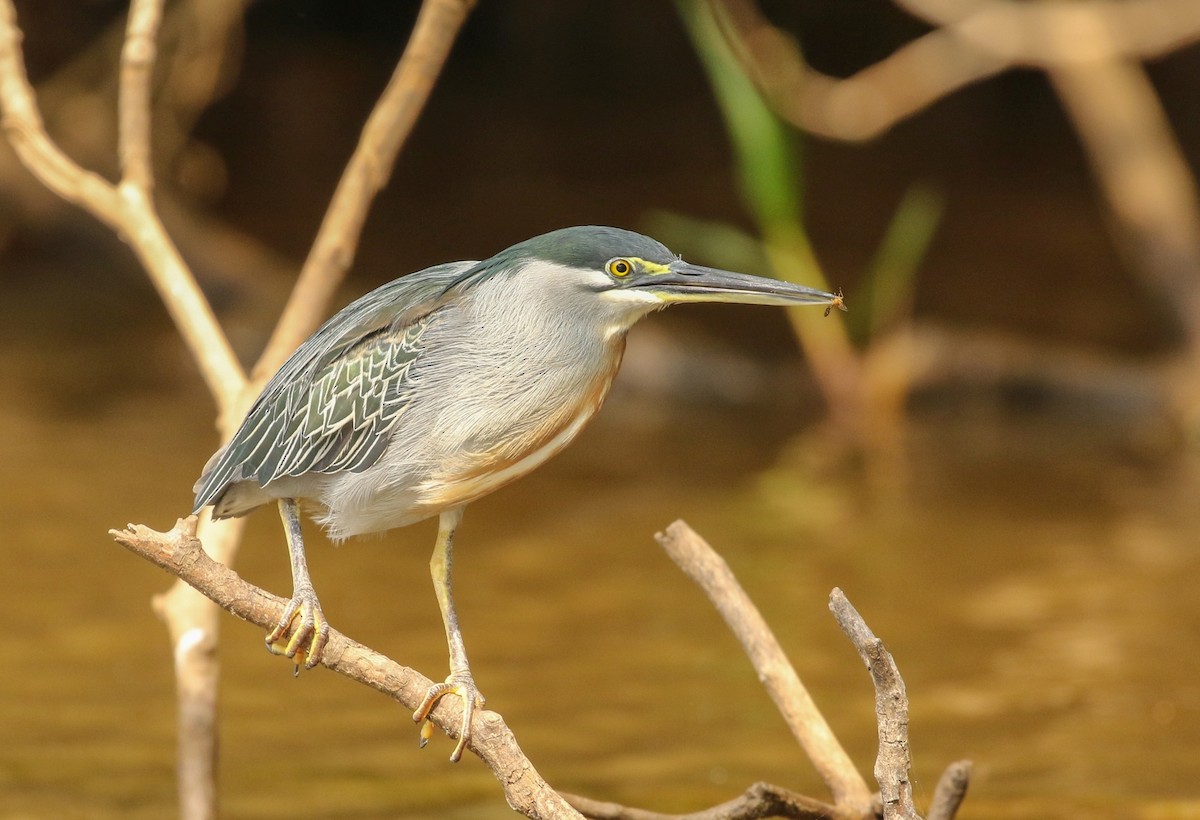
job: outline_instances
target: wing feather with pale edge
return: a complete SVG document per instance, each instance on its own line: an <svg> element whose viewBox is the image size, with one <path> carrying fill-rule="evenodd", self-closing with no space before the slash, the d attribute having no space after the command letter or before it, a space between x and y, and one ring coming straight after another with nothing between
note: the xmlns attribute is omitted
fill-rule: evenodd
<svg viewBox="0 0 1200 820"><path fill-rule="evenodd" d="M196 485L195 511L217 502L230 484L251 479L262 487L283 476L366 470L384 454L391 430L407 403L407 378L422 349L421 336L451 291L467 282L476 262L460 262L437 266L390 282L356 300L329 320L293 353L263 390L227 446L213 456Z"/></svg>

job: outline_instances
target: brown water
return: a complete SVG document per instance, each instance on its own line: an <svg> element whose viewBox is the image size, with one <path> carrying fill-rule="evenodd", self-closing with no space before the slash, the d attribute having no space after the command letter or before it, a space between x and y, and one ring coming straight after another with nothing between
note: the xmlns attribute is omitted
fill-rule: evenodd
<svg viewBox="0 0 1200 820"><path fill-rule="evenodd" d="M944 764L968 756L978 767L963 817L1200 817L1200 602L1200 470L1194 457L1138 455L1145 430L1063 404L1019 408L947 398L916 414L906 480L886 489L813 475L803 443L788 443L806 424L794 408L704 410L626 388L576 444L545 469L469 509L456 556L458 602L476 679L547 780L561 789L667 811L695 810L731 797L760 778L816 795L824 793L736 646L699 592L665 559L651 535L683 516L721 550L759 605L859 767L868 774L875 754L872 694L865 671L825 609L829 589L842 587L896 656L910 693L918 802L924 804ZM108 540L105 529L134 520L165 528L189 506L189 486L212 447L211 408L160 318L124 330L75 328L64 335L38 331L34 310L25 327L8 325L0 355L0 612L5 673L0 679L0 818L154 818L174 815L172 677L166 634L147 604L169 579ZM293 679L290 665L265 653L259 632L228 616L223 622L221 801L225 817L510 817L495 781L476 759L450 766L445 737L419 752L410 719L398 706L321 669ZM437 679L445 672L445 647L426 567L434 528L429 524L334 549L315 539L309 560L327 613L338 628ZM281 594L288 588L286 559L273 514L255 515L237 566L248 578Z"/></svg>

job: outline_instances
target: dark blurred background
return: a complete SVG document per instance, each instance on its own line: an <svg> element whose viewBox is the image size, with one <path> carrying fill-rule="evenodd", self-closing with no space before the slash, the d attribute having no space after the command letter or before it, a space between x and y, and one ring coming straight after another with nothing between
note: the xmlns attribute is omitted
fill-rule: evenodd
<svg viewBox="0 0 1200 820"><path fill-rule="evenodd" d="M1130 250L1078 133L1043 71L1018 67L951 94L867 143L794 135L805 230L829 286L843 289L851 311L898 205L914 184L934 192L942 210L914 273L908 328L937 328L937 378L917 379L881 481L869 444L851 458L826 453L825 406L782 312L717 306L668 312L632 334L627 364L610 405L574 448L531 478L472 508L461 539L460 604L477 680L551 783L564 789L668 811L700 810L764 779L821 792L731 641L713 646L718 624L649 538L674 517L686 517L731 559L865 773L874 754L871 692L857 659L823 612L828 588L840 584L895 653L912 695L919 804L949 760L972 756L979 769L963 817L1184 816L1198 809L1200 671L1187 647L1196 630L1197 468L1184 397L1195 380L1187 293L1163 285ZM0 432L0 608L8 666L0 716L0 817L160 817L173 813L173 696L168 642L145 601L169 579L111 544L104 530L133 520L164 528L190 508L190 485L216 443L214 407L156 295L127 248L101 224L42 189L0 146ZM474 10L370 220L339 304L387 279L443 261L485 257L520 239L568 224L600 223L645 230L699 263L705 224L757 234L721 113L675 5L665 2L483 2ZM260 352L366 118L401 54L419 3L260 1L231 29L208 94L184 86L155 122L162 214L248 365ZM255 631L226 618L221 801L229 816L505 816L500 792L476 760L448 770L441 748L418 755L407 718L393 705L320 672L300 678L262 652ZM52 134L82 165L115 179L115 62L126 4L104 0L18 0L28 67ZM382 539L313 551L314 578L336 627L437 678L445 651L425 568L433 532L423 525ZM795 37L812 69L848 77L932 30L884 0L763 2L768 18ZM1188 43L1145 64L1193 184L1200 155L1200 48ZM286 589L287 564L273 515L254 517L238 569L276 593Z"/></svg>

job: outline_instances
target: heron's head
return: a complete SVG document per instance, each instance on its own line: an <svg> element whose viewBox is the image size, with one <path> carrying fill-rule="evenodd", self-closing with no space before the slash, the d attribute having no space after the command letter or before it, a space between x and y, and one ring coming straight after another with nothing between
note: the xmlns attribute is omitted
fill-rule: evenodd
<svg viewBox="0 0 1200 820"><path fill-rule="evenodd" d="M676 303L718 302L775 305L827 305L844 309L840 295L778 280L721 270L687 263L656 240L628 230L597 226L569 227L541 235L509 248L493 258L503 268L533 272L550 272L560 282L565 279L611 309L628 316L628 324L651 311Z"/></svg>

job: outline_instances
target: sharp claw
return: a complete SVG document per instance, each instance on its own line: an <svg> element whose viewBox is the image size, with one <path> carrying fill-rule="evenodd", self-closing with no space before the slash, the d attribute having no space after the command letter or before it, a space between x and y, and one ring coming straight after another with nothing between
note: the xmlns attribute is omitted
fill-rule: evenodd
<svg viewBox="0 0 1200 820"><path fill-rule="evenodd" d="M301 604L299 600L294 597L289 602L276 626L265 638L268 648L273 654L283 654L283 650L279 649L276 645L287 632L294 617Z"/></svg>
<svg viewBox="0 0 1200 820"><path fill-rule="evenodd" d="M315 595L310 592L299 592L290 600L275 628L264 638L270 653L297 659L296 672L302 664L305 669L311 669L319 663L328 638L328 626ZM298 615L300 619L285 645L281 640L287 635Z"/></svg>
<svg viewBox="0 0 1200 820"><path fill-rule="evenodd" d="M305 668L310 669L314 668L320 661L329 636L329 627L319 608L315 613L315 633L309 646Z"/></svg>
<svg viewBox="0 0 1200 820"><path fill-rule="evenodd" d="M413 721L421 724L419 746L424 749L433 732L433 727L429 720L429 714L440 699L448 694L458 695L463 701L463 713L458 740L454 749L450 756L450 762L459 762L471 736L471 724L476 708L483 708L485 699L476 687L469 673L464 673L453 673L443 682L430 687L421 703L413 714Z"/></svg>

